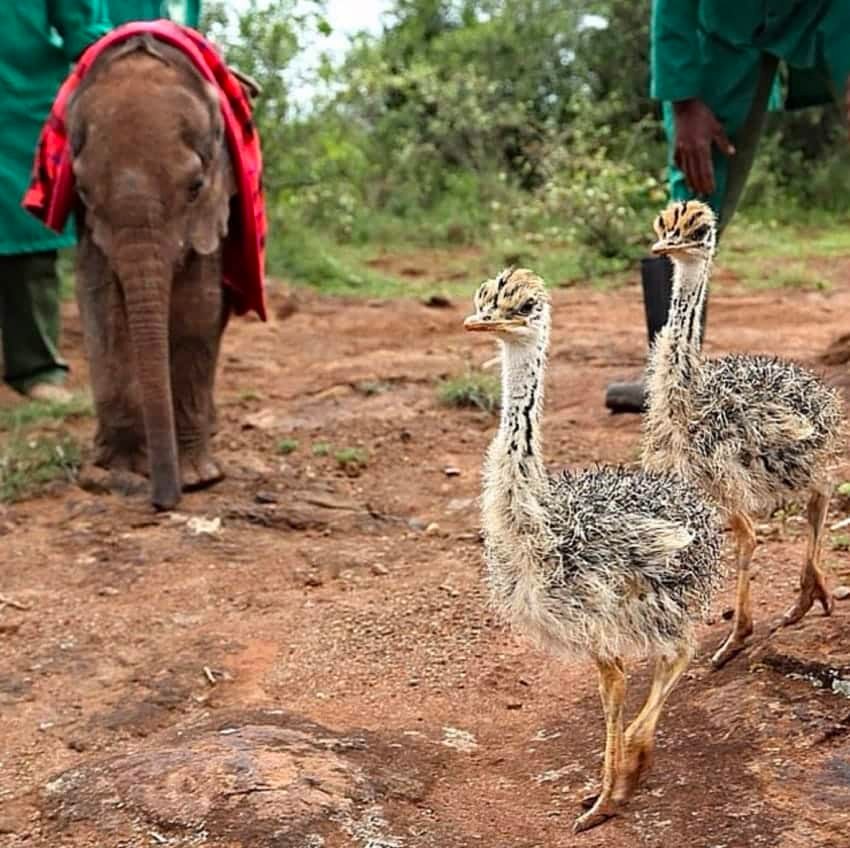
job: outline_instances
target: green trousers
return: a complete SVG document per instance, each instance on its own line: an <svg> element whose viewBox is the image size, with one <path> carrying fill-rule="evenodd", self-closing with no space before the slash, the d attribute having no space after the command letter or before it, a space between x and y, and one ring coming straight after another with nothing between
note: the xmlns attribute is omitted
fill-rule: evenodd
<svg viewBox="0 0 850 848"><path fill-rule="evenodd" d="M60 326L60 282L57 270L57 251L22 254L0 255L0 335L2 342L5 382L18 392L25 392L37 383L62 383L69 368L59 354L58 345Z"/></svg>

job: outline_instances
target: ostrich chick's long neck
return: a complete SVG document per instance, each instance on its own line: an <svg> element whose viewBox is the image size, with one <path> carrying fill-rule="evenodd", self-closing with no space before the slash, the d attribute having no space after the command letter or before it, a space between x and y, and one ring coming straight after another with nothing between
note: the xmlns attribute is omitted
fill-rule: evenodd
<svg viewBox="0 0 850 848"><path fill-rule="evenodd" d="M502 410L499 430L490 447L485 464L485 482L483 502L486 528L492 535L506 542L506 537L520 534L540 538L545 535L546 519L546 505L549 487L542 456L541 435L541 419L544 389L543 383L548 345L548 320L535 340L502 342Z"/></svg>
<svg viewBox="0 0 850 848"><path fill-rule="evenodd" d="M652 356L653 399L657 402L663 400L665 413L677 418L687 413L683 404L699 369L701 346L703 305L706 297L711 264L710 257L675 257L674 262L674 281L668 321L658 337Z"/></svg>

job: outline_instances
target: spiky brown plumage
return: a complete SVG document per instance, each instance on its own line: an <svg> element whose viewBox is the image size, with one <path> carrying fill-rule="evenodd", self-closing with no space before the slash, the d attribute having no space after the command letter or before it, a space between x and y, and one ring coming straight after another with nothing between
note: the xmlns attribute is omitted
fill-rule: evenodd
<svg viewBox="0 0 850 848"><path fill-rule="evenodd" d="M831 477L842 444L843 412L839 394L801 366L772 356L735 355L706 360L701 354L701 318L716 242L714 213L705 203L690 201L671 205L655 219L656 253L671 255L675 269L670 315L651 352L648 379L648 411L644 426L643 463L649 469L676 472L692 480L714 499L731 519L739 542L739 570L746 572L755 542L751 519L790 499L810 493L813 499L810 511L815 545L803 573L802 598L786 618L797 621L817 598L827 612L832 608L818 567L819 539L832 482ZM749 610L748 581L739 575L738 613L732 636L714 657L718 666L737 652L752 629Z"/></svg>
<svg viewBox="0 0 850 848"><path fill-rule="evenodd" d="M520 632L562 658L592 657L599 665L608 712L610 745L620 744L622 757L603 776L603 790L593 809L576 823L579 830L605 820L634 789L650 750L661 705L690 658L693 627L707 605L718 578L721 538L716 515L694 486L672 475L618 468L603 468L551 476L544 468L540 430L544 373L549 341L550 299L542 280L528 270L507 271L480 286L475 298L476 313L465 322L468 329L496 333L502 347L502 419L485 461L482 509L488 577L494 606ZM621 658L634 654L658 656L657 693L624 736L611 710L621 709L625 681Z"/></svg>

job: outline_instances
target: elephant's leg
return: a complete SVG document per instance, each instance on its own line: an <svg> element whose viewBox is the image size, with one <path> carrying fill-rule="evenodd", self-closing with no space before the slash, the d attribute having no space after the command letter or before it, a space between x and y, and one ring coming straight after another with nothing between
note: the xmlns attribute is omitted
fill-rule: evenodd
<svg viewBox="0 0 850 848"><path fill-rule="evenodd" d="M175 416L183 489L187 490L211 485L223 477L222 470L210 452L210 439L216 425L213 389L221 336L226 322L226 306L221 283L221 264L219 255L203 257L192 254L185 267L175 278L171 304L171 369Z"/></svg>
<svg viewBox="0 0 850 848"><path fill-rule="evenodd" d="M130 350L125 308L120 287L104 256L86 235L82 235L77 252L76 275L76 293L82 324L97 422L95 438L95 465L114 471L148 475L148 466L140 387L134 373L133 358Z"/></svg>

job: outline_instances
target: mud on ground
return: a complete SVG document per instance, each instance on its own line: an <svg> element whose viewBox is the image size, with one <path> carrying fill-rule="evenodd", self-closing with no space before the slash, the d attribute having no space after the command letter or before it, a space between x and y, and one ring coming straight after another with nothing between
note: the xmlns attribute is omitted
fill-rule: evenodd
<svg viewBox="0 0 850 848"><path fill-rule="evenodd" d="M489 340L465 337L460 324L468 303L430 308L416 301L356 302L299 294L296 306L276 288L270 324L235 319L226 334L218 392L221 424L216 446L229 477L212 490L187 496L176 514L154 515L143 496L109 496L65 485L0 513L1 595L16 605L0 605L0 846L67 848L166 845L325 848L536 848L580 845L589 848L846 848L850 843L850 699L830 690L837 675L850 678L850 601L839 601L830 620L813 611L800 626L765 639L767 625L791 602L805 547L804 525L794 517L761 525L755 567L756 646L719 673L708 671L707 657L726 632L732 580L703 636L701 653L664 714L655 769L625 815L577 838L570 833L580 799L596 783L602 744L602 716L592 669L565 666L528 648L492 619L483 594L476 504L481 458L497 422L486 413L445 409L436 402L435 381L493 358ZM601 402L606 382L639 372L644 346L640 300L634 285L615 292L557 290L546 421L546 452L551 465L636 460L640 424L634 417L609 417ZM847 328L850 262L831 269L837 285L830 293L746 292L722 276L709 310L708 351L775 351L810 362ZM78 385L85 385L79 321L68 306L65 344ZM333 452L350 446L365 449L369 460L355 477L339 467ZM833 585L850 583L848 553L828 551ZM648 682L645 667L631 668L631 710ZM93 421L72 424L80 438L90 439ZM282 438L298 440L296 451L277 452ZM843 517L847 504L836 502L831 523ZM332 445L327 456L313 455L316 443Z"/></svg>

